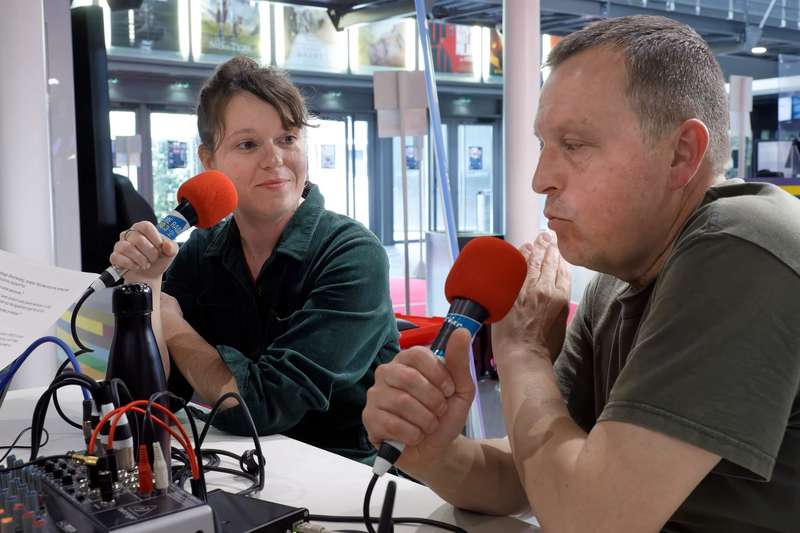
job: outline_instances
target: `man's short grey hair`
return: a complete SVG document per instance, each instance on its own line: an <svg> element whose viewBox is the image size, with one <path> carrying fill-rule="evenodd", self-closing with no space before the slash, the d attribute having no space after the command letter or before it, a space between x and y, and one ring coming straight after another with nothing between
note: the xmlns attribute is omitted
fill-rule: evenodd
<svg viewBox="0 0 800 533"><path fill-rule="evenodd" d="M547 60L547 65L554 69L571 57L583 51L605 45L624 54L627 79L626 95L633 111L637 114L643 131L648 141L654 142L689 118L699 118L709 130L710 138L706 156L716 174L722 173L729 160L730 154L729 136L729 113L722 71L707 43L692 28L669 18L657 16L629 16L602 20L567 36L552 49Z"/></svg>

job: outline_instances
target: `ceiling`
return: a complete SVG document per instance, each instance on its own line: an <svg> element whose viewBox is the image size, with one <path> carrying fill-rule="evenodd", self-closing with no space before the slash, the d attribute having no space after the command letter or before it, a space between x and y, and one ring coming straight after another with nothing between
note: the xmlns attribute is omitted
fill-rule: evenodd
<svg viewBox="0 0 800 533"><path fill-rule="evenodd" d="M557 35L566 35L600 18L639 14L653 14L669 16L692 26L710 43L727 74L745 74L760 78L778 76L778 54L800 55L800 2L792 0L541 0L541 32ZM411 14L414 9L413 0L282 0L286 3L324 7L328 9L332 19L341 26ZM502 0L425 0L435 20L464 24L475 24L500 28L502 23ZM768 50L764 55L752 55L751 48L756 45L765 46Z"/></svg>

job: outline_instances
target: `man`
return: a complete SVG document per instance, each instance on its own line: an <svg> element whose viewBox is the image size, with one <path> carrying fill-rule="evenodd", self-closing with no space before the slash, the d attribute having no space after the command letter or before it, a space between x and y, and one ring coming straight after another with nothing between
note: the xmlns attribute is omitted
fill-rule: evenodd
<svg viewBox="0 0 800 533"><path fill-rule="evenodd" d="M554 532L712 532L797 531L800 527L800 297L800 204L776 187L718 179L728 158L728 113L721 71L706 43L691 28L661 17L627 17L602 21L565 38L550 54L551 74L543 88L534 128L543 148L533 180L533 190L547 196L545 211L551 231L521 249L528 259L529 276L510 315L493 328L494 351L501 382L507 440L472 442L459 435L475 391L467 370L467 336L463 331L451 338L444 366L422 348L401 352L392 363L379 367L363 417L373 444L391 439L409 444L396 464L456 506L492 514L510 514L530 507L545 529ZM566 260L601 272L588 287L568 332L559 317L570 291Z"/></svg>

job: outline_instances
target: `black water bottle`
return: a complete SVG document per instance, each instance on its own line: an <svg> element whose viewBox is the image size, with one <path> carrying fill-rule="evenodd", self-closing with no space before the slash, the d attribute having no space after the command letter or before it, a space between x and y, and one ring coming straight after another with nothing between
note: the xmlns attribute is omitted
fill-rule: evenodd
<svg viewBox="0 0 800 533"><path fill-rule="evenodd" d="M151 289L148 285L140 283L122 285L113 291L112 306L115 317L115 329L112 343L110 348L106 379L119 378L125 383L134 400L148 400L152 394L166 390L166 377L160 353L152 327L151 318L153 306ZM154 436L160 443L161 449L166 452L165 462L169 465L170 435L156 424L148 424L142 415L131 413L128 418L132 430L135 450L139 449L140 439L143 444L152 444ZM166 407L170 404L165 396L157 402ZM159 418L169 424L167 418L159 413ZM148 446L150 456L152 462L152 447ZM121 398L123 405L129 398ZM159 412L154 408L153 415Z"/></svg>

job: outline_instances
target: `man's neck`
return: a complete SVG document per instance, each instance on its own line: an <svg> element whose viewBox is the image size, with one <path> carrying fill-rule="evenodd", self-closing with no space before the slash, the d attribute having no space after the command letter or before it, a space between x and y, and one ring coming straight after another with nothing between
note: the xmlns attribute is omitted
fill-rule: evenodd
<svg viewBox="0 0 800 533"><path fill-rule="evenodd" d="M647 265L640 272L630 277L627 281L635 287L645 287L654 281L660 272L673 249L675 242L689 217L696 211L701 204L709 188L724 181L719 176L714 178L694 179L687 187L683 198L678 209L669 224L668 231L664 235L660 246L655 247L654 252L644 264Z"/></svg>

